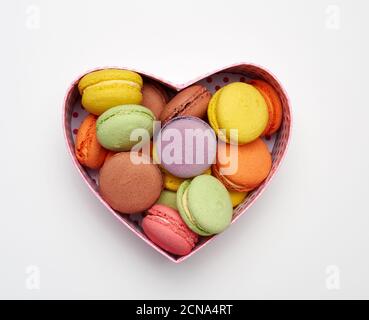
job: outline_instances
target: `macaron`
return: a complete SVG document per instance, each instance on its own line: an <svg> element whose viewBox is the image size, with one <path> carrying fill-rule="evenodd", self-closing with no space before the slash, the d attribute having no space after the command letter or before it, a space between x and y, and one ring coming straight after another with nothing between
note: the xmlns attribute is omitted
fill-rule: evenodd
<svg viewBox="0 0 369 320"><path fill-rule="evenodd" d="M93 115L88 115L82 122L80 126L76 137L75 148L75 152L77 160L83 165L89 168L93 169L97 169L101 167L105 160L108 151L101 146L97 139L96 134L96 122L97 118Z"/></svg>
<svg viewBox="0 0 369 320"><path fill-rule="evenodd" d="M164 109L160 116L160 120L165 123L178 116L192 116L202 118L204 118L206 114L209 102L211 98L211 94L204 86L200 85L193 85L183 90L171 99Z"/></svg>
<svg viewBox="0 0 369 320"><path fill-rule="evenodd" d="M218 150L217 163L212 168L213 173L228 189L240 192L246 192L256 188L268 177L272 164L272 157L265 142L260 138L248 144L238 146L238 152L230 152L230 144L218 144ZM233 173L229 173L225 172L225 169L234 167ZM228 155L227 161L220 162L220 159L224 159L224 155Z"/></svg>
<svg viewBox="0 0 369 320"><path fill-rule="evenodd" d="M181 218L178 212L175 210L166 206L157 204L148 210L146 215L142 221L142 227L145 234L150 240L161 248L173 254L181 256L189 254L196 244L198 240L198 236L188 228Z"/></svg>
<svg viewBox="0 0 369 320"><path fill-rule="evenodd" d="M232 204L228 191L220 181L214 177L209 175L200 175L191 180L187 180L182 183L177 193L177 204L181 217L190 229L196 233L203 236L208 236L219 233L226 229L231 222L233 213Z"/></svg>
<svg viewBox="0 0 369 320"><path fill-rule="evenodd" d="M123 105L111 108L99 116L96 124L97 138L101 145L107 149L113 151L129 151L138 142L131 138L132 132L137 129L143 129L147 134L148 140L151 139L153 132L153 123L155 117L151 110L139 105Z"/></svg>
<svg viewBox="0 0 369 320"><path fill-rule="evenodd" d="M165 169L161 168L163 173L164 187L166 189L172 191L177 191L179 187L185 180L185 178L180 178L175 176L171 174L167 171ZM202 174L206 174L210 175L212 174L211 169L212 168L209 168L202 173Z"/></svg>
<svg viewBox="0 0 369 320"><path fill-rule="evenodd" d="M155 158L159 160L160 165L166 170L173 175L180 178L187 178L199 175L211 167L211 165L215 162L217 143L216 137L214 132L208 124L199 118L186 116L187 117L177 117L166 123L162 128L159 135L155 140Z"/></svg>
<svg viewBox="0 0 369 320"><path fill-rule="evenodd" d="M246 197L248 193L246 192L240 192L232 190L228 190L231 200L233 208L234 208L243 202Z"/></svg>
<svg viewBox="0 0 369 320"><path fill-rule="evenodd" d="M159 199L157 200L157 204L161 204L176 210L178 210L176 200L176 196L177 198L176 192L171 191L167 190L163 190L160 195Z"/></svg>
<svg viewBox="0 0 369 320"><path fill-rule="evenodd" d="M266 82L262 80L252 80L248 83L255 87L261 93L265 100L268 108L269 118L267 126L263 133L264 136L270 136L276 132L280 128L282 121L282 115L283 113L282 104L278 94L272 86Z"/></svg>
<svg viewBox="0 0 369 320"><path fill-rule="evenodd" d="M173 191L177 191L179 187L185 179L177 177L173 175L167 171L163 169L162 168L163 173L164 187L165 189Z"/></svg>
<svg viewBox="0 0 369 320"><path fill-rule="evenodd" d="M245 144L255 140L262 134L266 127L268 122L268 108L264 98L256 88L249 84L241 82L234 82L218 90L213 96L209 104L208 113L209 123L221 139L227 142L238 144ZM238 137L231 136L231 129L237 129Z"/></svg>
<svg viewBox="0 0 369 320"><path fill-rule="evenodd" d="M116 152L110 151L108 151L106 157L105 158L105 162L109 160L110 158L116 154Z"/></svg>
<svg viewBox="0 0 369 320"><path fill-rule="evenodd" d="M100 194L105 201L114 209L121 213L131 214L140 213L154 205L158 199L162 190L163 182L161 172L157 165L150 163L150 159L143 159L147 161L138 164L130 158L134 152L122 152L114 155L109 160L105 162L100 171L99 178L99 186Z"/></svg>
<svg viewBox="0 0 369 320"><path fill-rule="evenodd" d="M154 114L157 120L158 119L159 119L162 112L168 101L168 96L164 89L159 85L158 84L150 83L145 83L142 88L142 93L143 97L142 102L141 104L151 110Z"/></svg>
<svg viewBox="0 0 369 320"><path fill-rule="evenodd" d="M92 72L86 75L79 81L78 86L79 91L82 96L82 100L81 102L84 108L89 112L96 115L100 115L111 107L124 104L140 104L142 100L142 95L141 90L143 83L141 76L138 73L127 70L115 69L106 69Z"/></svg>

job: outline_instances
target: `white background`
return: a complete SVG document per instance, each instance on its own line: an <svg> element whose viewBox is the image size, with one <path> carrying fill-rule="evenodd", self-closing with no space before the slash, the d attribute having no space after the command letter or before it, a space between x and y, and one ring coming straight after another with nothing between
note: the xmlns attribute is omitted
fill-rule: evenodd
<svg viewBox="0 0 369 320"><path fill-rule="evenodd" d="M1 107L0 128L1 140L0 215L0 298L168 298L369 298L369 222L368 189L369 171L368 135L369 105L368 101L369 39L368 1L300 1L215 1L46 1L9 1L3 2L0 12L1 54ZM117 222L91 194L72 165L62 136L61 111L64 94L71 81L90 68L108 65L126 66L152 72L179 84L212 70L238 61L254 62L272 70L284 85L291 98L294 116L293 137L287 156L278 174L259 201L234 225L198 253L182 264L177 265L167 260ZM33 291L27 282L29 270L40 270L40 288Z"/></svg>

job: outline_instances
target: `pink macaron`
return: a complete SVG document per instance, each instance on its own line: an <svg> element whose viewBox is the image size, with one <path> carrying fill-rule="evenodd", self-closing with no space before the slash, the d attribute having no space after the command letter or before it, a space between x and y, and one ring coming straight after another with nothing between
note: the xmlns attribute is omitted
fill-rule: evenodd
<svg viewBox="0 0 369 320"><path fill-rule="evenodd" d="M198 240L198 236L188 228L176 210L163 205L156 204L148 210L146 215L142 222L142 227L145 233L150 240L163 249L173 254L181 256L186 255L194 248Z"/></svg>

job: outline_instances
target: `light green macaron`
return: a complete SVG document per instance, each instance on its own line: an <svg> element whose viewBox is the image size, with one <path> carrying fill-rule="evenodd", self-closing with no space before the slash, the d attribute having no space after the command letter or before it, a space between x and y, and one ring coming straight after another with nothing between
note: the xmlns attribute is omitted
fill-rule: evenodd
<svg viewBox="0 0 369 320"><path fill-rule="evenodd" d="M214 177L209 175L200 175L191 180L184 181L180 186L177 192L177 205L182 218L190 229L196 233L203 236L208 236L219 233L228 227L231 222L233 212L232 203L228 192L221 182Z"/></svg>
<svg viewBox="0 0 369 320"><path fill-rule="evenodd" d="M96 124L97 139L104 148L114 151L129 151L133 146L139 142L131 139L131 133L136 129L145 129L151 139L153 132L153 122L155 118L154 114L147 108L140 105L121 105L109 109L98 117Z"/></svg>
<svg viewBox="0 0 369 320"><path fill-rule="evenodd" d="M160 195L159 199L157 200L157 204L161 204L169 207L175 209L173 210L178 210L177 205L177 196L176 192L171 191L167 190L163 190Z"/></svg>

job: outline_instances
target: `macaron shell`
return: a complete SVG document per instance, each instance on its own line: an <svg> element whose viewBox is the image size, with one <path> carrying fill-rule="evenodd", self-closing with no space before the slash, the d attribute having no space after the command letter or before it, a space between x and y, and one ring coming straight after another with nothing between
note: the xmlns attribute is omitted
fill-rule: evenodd
<svg viewBox="0 0 369 320"><path fill-rule="evenodd" d="M101 146L97 139L96 134L96 122L97 118L93 115L88 115L83 121L79 129L76 137L75 150L76 157L79 162L83 165L92 169L96 169L100 168L103 164L107 155L108 151Z"/></svg>
<svg viewBox="0 0 369 320"><path fill-rule="evenodd" d="M138 164L131 162L131 152L122 152L116 154L106 161L100 171L99 178L99 185L100 193L104 200L114 209L122 213L134 214L142 212L155 204L161 193L163 184L162 175L158 167L153 164ZM149 162L150 158L145 160Z"/></svg>
<svg viewBox="0 0 369 320"><path fill-rule="evenodd" d="M173 119L164 126L161 131L161 150L158 150L158 145L156 142L156 152L160 155L161 165L164 169L176 177L183 178L190 178L201 174L212 166L215 161L217 143L215 133L207 123L196 117L184 116L186 117L178 117ZM173 130L180 135L180 139L172 139ZM196 139L191 138L187 133L191 130L196 134ZM178 152L173 154L167 151L175 148ZM200 141L202 134L204 139ZM174 155L180 159L174 159ZM192 153L187 151L191 149ZM202 159L198 158L203 155Z"/></svg>
<svg viewBox="0 0 369 320"><path fill-rule="evenodd" d="M202 175L194 178L191 182L188 188L188 207L191 214L196 223L197 226L201 226L201 229L210 234L216 234L222 232L230 225L233 213L233 209L230 197L228 191L219 180L212 176L206 175Z"/></svg>
<svg viewBox="0 0 369 320"><path fill-rule="evenodd" d="M246 192L240 192L232 190L228 190L232 203L233 208L237 206L243 202L246 197L248 193Z"/></svg>
<svg viewBox="0 0 369 320"><path fill-rule="evenodd" d="M177 177L173 175L164 169L163 170L162 168L164 177L163 176L164 182L164 188L168 190L175 191L177 191L179 187L184 180L184 179Z"/></svg>
<svg viewBox="0 0 369 320"><path fill-rule="evenodd" d="M211 94L204 86L198 85L194 85L183 90L174 97L169 102L165 107L161 115L160 120L165 123L177 116L192 116L202 118L204 118L206 114L209 102L211 98Z"/></svg>
<svg viewBox="0 0 369 320"><path fill-rule="evenodd" d="M255 88L257 88L263 97L266 103L268 110L268 121L267 125L264 130L261 136L264 136L269 135L274 119L274 109L272 101L271 101L269 96L266 93L255 86Z"/></svg>
<svg viewBox="0 0 369 320"><path fill-rule="evenodd" d="M137 84L140 87L142 87L143 83L142 77L137 73L129 70L113 69L103 69L105 70L100 70L89 73L83 77L81 79L78 84L78 88L81 95L83 94L84 90L88 87L96 84L101 82L113 80L119 80L130 81Z"/></svg>
<svg viewBox="0 0 369 320"><path fill-rule="evenodd" d="M185 196L186 191L188 188L191 182L191 180L185 180L180 186L177 192L177 204L178 210L183 220L190 229L197 234L201 235L202 236L210 236L211 234L206 232L203 230L197 227L195 223L192 222L190 218L189 219L190 214L188 211L187 204Z"/></svg>
<svg viewBox="0 0 369 320"><path fill-rule="evenodd" d="M219 169L217 165L214 164L212 167L212 172L215 177L220 181L222 182L225 187L229 190L237 190L242 189L245 187L236 185L233 183L223 175L221 174ZM248 189L247 191L249 191Z"/></svg>
<svg viewBox="0 0 369 320"><path fill-rule="evenodd" d="M221 164L218 160L216 164L213 168L213 172L227 187L227 188L241 192L249 191L254 189L262 183L268 175L271 169L272 163L272 157L265 142L260 138L246 145L239 145L238 148L237 158L232 158L232 153L229 152L230 145L226 144L218 144L218 154L226 152L230 157L228 162ZM222 175L220 169L228 167L232 161L237 161L238 164L236 172L231 175ZM227 151L223 151L225 147Z"/></svg>
<svg viewBox="0 0 369 320"><path fill-rule="evenodd" d="M216 111L217 105L222 89L218 89L212 97L209 103L207 112L209 124L217 134L219 138L220 138L224 141L230 142L229 141L229 139L221 133L217 119Z"/></svg>
<svg viewBox="0 0 369 320"><path fill-rule="evenodd" d="M148 216L143 219L142 223L142 227L147 237L154 243L163 249L173 254L183 256L181 255L186 255L192 251L192 247L184 238L179 235L167 225L167 222L159 220L161 219Z"/></svg>
<svg viewBox="0 0 369 320"><path fill-rule="evenodd" d="M283 110L282 104L277 92L271 85L264 81L260 80L251 80L249 83L258 89L265 99L268 105L269 113L270 113L268 131L267 129L263 134L269 136L275 133L280 127L282 122Z"/></svg>
<svg viewBox="0 0 369 320"><path fill-rule="evenodd" d="M109 160L110 158L116 154L116 152L110 151L108 151L106 157L105 158L105 162Z"/></svg>
<svg viewBox="0 0 369 320"><path fill-rule="evenodd" d="M217 127L220 129L226 129L227 138L227 142L232 140L232 142L240 144L246 144L256 139L262 134L266 127L268 122L268 109L265 101L263 97L257 89L248 84L240 82L234 82L222 88L217 97L215 108ZM230 129L238 129L238 141L233 141L230 137Z"/></svg>
<svg viewBox="0 0 369 320"><path fill-rule="evenodd" d="M124 105L111 108L105 112L98 118L96 126L97 132L97 137L101 145L102 145L107 149L113 151L128 151L139 142L136 141L131 141L131 133L136 129L143 129L147 131L152 138L153 130L153 122L155 118L154 114L148 109L139 105Z"/></svg>
<svg viewBox="0 0 369 320"><path fill-rule="evenodd" d="M117 80L111 80L98 83L85 88L82 97L82 104L87 111L91 113L96 115L100 115L107 110L111 108L119 105L128 104L140 104L142 100L142 95L140 87L131 85L125 82Z"/></svg>
<svg viewBox="0 0 369 320"><path fill-rule="evenodd" d="M160 247L169 252L178 255L185 255L190 253L198 240L197 235L190 231L179 216L178 212L168 207L161 205L156 205L149 209L147 215L142 222L142 227L148 238Z"/></svg>
<svg viewBox="0 0 369 320"><path fill-rule="evenodd" d="M146 83L143 85L142 92L143 98L141 104L146 107L150 109L154 114L157 120L158 119L159 119L162 112L168 100L168 97L164 89L158 86L151 83Z"/></svg>
<svg viewBox="0 0 369 320"><path fill-rule="evenodd" d="M182 234L185 239L193 246L197 243L198 239L198 235L190 230L185 223L181 217L178 211L167 206L159 204L155 204L154 206L150 208L147 212L148 215L159 217L168 220L172 225L176 227L177 232Z"/></svg>
<svg viewBox="0 0 369 320"><path fill-rule="evenodd" d="M157 204L161 204L171 208L175 210L178 210L177 205L177 196L176 192L167 190L163 190L160 195L159 199L157 200Z"/></svg>

